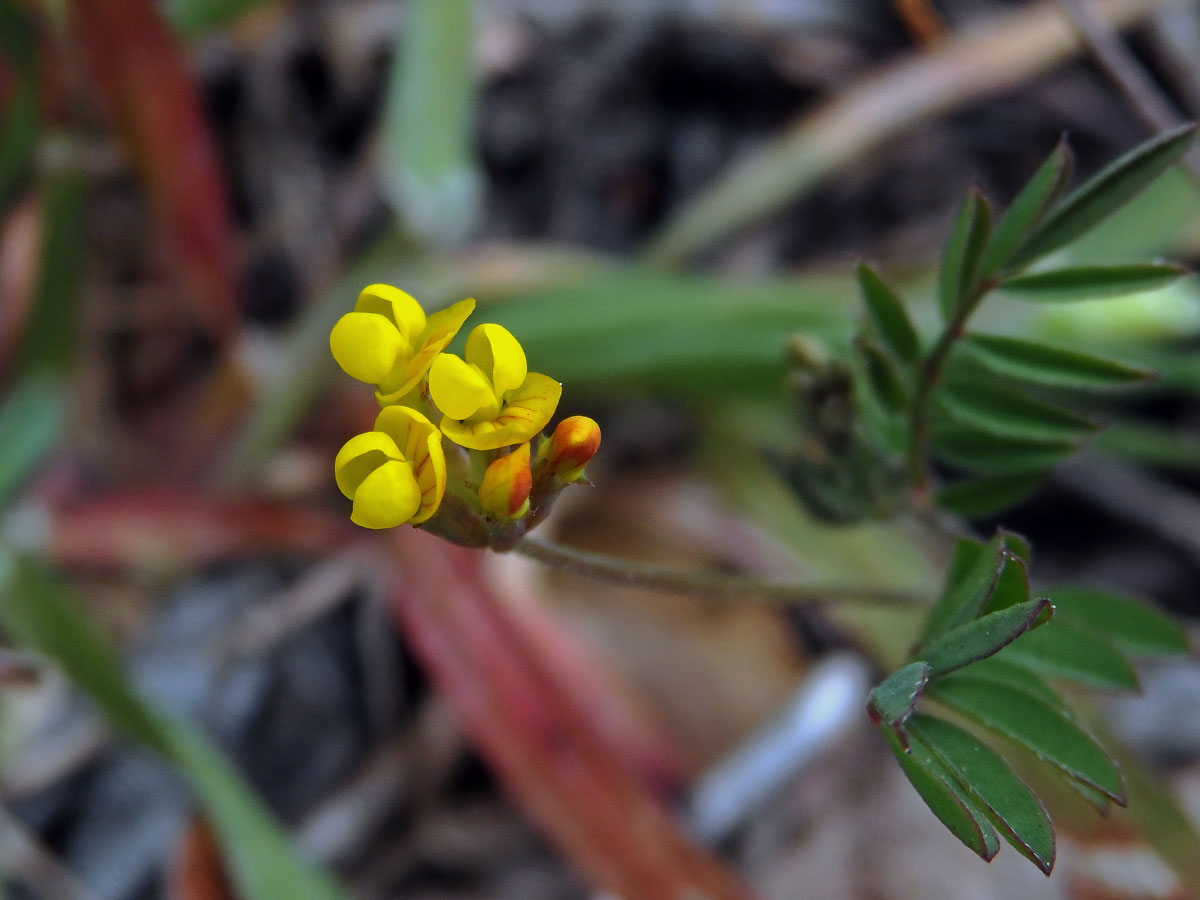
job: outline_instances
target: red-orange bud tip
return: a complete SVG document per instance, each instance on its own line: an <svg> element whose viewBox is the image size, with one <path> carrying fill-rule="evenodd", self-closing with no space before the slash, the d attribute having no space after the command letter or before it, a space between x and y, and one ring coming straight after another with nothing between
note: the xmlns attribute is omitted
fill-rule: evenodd
<svg viewBox="0 0 1200 900"><path fill-rule="evenodd" d="M496 518L512 520L522 517L528 510L530 493L532 488L532 476L530 468L530 444L524 443L506 455L492 462L485 472L480 485L479 495L483 511Z"/></svg>
<svg viewBox="0 0 1200 900"><path fill-rule="evenodd" d="M583 480L583 469L598 451L601 441L601 433L598 424L587 416L572 416L559 423L548 443L545 452L550 470L553 475L566 482L575 482Z"/></svg>

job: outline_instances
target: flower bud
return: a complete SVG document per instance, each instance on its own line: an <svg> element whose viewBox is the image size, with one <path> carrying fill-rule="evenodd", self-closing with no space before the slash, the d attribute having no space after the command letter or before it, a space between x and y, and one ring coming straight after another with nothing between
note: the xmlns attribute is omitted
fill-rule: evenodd
<svg viewBox="0 0 1200 900"><path fill-rule="evenodd" d="M550 439L543 445L540 455L545 459L548 472L561 481L567 483L576 483L584 480L584 468L598 450L601 442L601 433L596 421L584 416L572 416L559 423Z"/></svg>
<svg viewBox="0 0 1200 900"><path fill-rule="evenodd" d="M485 472L478 492L483 511L494 518L502 520L514 520L523 517L528 511L530 503L529 498L532 487L532 475L530 467L531 445L527 442L518 447L510 453L492 462Z"/></svg>

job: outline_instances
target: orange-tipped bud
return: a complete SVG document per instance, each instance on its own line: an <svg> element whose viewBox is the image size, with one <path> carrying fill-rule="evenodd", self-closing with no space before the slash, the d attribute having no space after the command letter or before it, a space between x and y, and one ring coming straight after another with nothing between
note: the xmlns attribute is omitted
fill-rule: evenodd
<svg viewBox="0 0 1200 900"><path fill-rule="evenodd" d="M584 480L584 468L600 448L601 436L600 428L593 419L583 416L572 416L559 423L552 436L542 448L541 453L552 475L565 483L576 483Z"/></svg>
<svg viewBox="0 0 1200 900"><path fill-rule="evenodd" d="M480 502L485 513L500 520L514 520L523 517L529 509L529 497L532 487L532 476L530 466L531 449L528 441L506 455L492 462L485 471L479 490Z"/></svg>

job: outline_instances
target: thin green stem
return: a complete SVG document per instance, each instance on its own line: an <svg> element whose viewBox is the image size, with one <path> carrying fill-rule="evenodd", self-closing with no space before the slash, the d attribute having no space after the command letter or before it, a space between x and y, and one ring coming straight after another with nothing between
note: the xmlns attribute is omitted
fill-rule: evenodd
<svg viewBox="0 0 1200 900"><path fill-rule="evenodd" d="M668 567L579 549L527 536L514 547L517 552L553 568L572 574L625 586L636 587L713 600L757 602L775 606L825 605L846 602L885 606L914 606L924 603L926 598L912 592L861 585L804 585L786 581Z"/></svg>
<svg viewBox="0 0 1200 900"><path fill-rule="evenodd" d="M960 303L955 313L921 364L910 415L908 442L907 467L917 509L928 508L930 492L930 477L928 461L930 434L930 408L933 391L941 379L945 364L956 342L964 336L967 322L986 296L996 285L995 279L987 279L974 286L965 302Z"/></svg>

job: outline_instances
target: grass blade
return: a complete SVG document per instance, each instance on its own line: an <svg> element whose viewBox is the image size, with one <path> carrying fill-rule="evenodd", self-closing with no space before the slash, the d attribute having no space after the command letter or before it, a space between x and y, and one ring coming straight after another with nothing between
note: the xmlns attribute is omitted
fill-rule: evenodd
<svg viewBox="0 0 1200 900"><path fill-rule="evenodd" d="M472 63L473 29L473 3L469 0L410 0L406 9L384 115L383 136L384 185L395 207L411 231L434 243L454 243L466 236L477 220L483 188L473 151L472 118L475 99Z"/></svg>
<svg viewBox="0 0 1200 900"><path fill-rule="evenodd" d="M87 620L62 585L47 569L27 558L16 557L5 551L0 557L0 624L24 645L53 659L77 687L87 692L112 724L171 760L185 772L216 831L241 896L250 900L345 900L346 896L326 874L300 859L283 832L229 764L191 726L160 714L141 699L127 682L115 651Z"/></svg>

